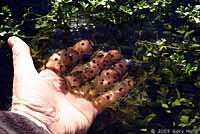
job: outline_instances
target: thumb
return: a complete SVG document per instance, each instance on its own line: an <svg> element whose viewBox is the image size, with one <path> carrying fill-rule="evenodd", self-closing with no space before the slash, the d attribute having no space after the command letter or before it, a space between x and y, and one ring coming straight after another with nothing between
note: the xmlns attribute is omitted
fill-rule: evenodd
<svg viewBox="0 0 200 134"><path fill-rule="evenodd" d="M30 80L32 80L32 78L38 74L34 66L32 58L30 54L30 50L29 47L24 41L17 37L13 36L9 38L8 41L9 46L12 48L13 56L14 75L14 83L13 88L16 88L17 85L21 85L20 81L21 82L26 82Z"/></svg>

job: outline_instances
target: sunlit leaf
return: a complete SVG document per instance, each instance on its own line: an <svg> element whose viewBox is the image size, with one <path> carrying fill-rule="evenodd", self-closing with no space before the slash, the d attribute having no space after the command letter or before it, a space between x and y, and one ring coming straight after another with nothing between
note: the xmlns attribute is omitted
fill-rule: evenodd
<svg viewBox="0 0 200 134"><path fill-rule="evenodd" d="M200 44L191 44L191 48L199 48L200 46Z"/></svg>
<svg viewBox="0 0 200 134"><path fill-rule="evenodd" d="M168 105L163 103L161 106L166 109L170 108L169 107Z"/></svg>
<svg viewBox="0 0 200 134"><path fill-rule="evenodd" d="M148 114L150 115L146 116L145 121L147 123L151 122L156 116L156 114L152 113L153 114Z"/></svg>
<svg viewBox="0 0 200 134"><path fill-rule="evenodd" d="M183 123L187 124L189 121L189 116L183 115L180 117L180 121Z"/></svg>

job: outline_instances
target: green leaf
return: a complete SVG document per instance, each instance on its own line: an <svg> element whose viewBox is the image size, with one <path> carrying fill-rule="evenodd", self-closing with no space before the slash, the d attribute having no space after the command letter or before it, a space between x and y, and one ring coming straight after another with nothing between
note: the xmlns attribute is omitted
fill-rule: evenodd
<svg viewBox="0 0 200 134"><path fill-rule="evenodd" d="M0 32L0 36L4 36L7 32L3 31L4 32Z"/></svg>
<svg viewBox="0 0 200 134"><path fill-rule="evenodd" d="M175 83L175 79L174 74L171 70L167 68L163 68L162 71L163 77L161 78L168 81L172 84Z"/></svg>
<svg viewBox="0 0 200 134"><path fill-rule="evenodd" d="M42 21L42 23L38 24L35 25L35 27L36 29L43 28L48 26L48 21Z"/></svg>
<svg viewBox="0 0 200 134"><path fill-rule="evenodd" d="M189 116L183 115L180 117L180 121L183 123L188 123L189 121Z"/></svg>
<svg viewBox="0 0 200 134"><path fill-rule="evenodd" d="M171 114L172 112L172 111L168 109L167 111L166 109L166 113Z"/></svg>
<svg viewBox="0 0 200 134"><path fill-rule="evenodd" d="M198 81L194 83L195 86L199 88L200 86L200 81Z"/></svg>
<svg viewBox="0 0 200 134"><path fill-rule="evenodd" d="M156 41L156 44L159 45L163 45L167 40L163 38L161 39Z"/></svg>
<svg viewBox="0 0 200 134"><path fill-rule="evenodd" d="M192 106L194 106L192 102L188 99L184 98L179 98L181 99L177 99L173 102L172 103L172 107L175 107L183 105L190 106L194 107Z"/></svg>
<svg viewBox="0 0 200 134"><path fill-rule="evenodd" d="M163 103L161 106L166 109L170 108L169 107L168 104Z"/></svg>
<svg viewBox="0 0 200 134"><path fill-rule="evenodd" d="M147 132L147 129L146 128L142 128L141 130L140 128L140 131L145 132Z"/></svg>
<svg viewBox="0 0 200 134"><path fill-rule="evenodd" d="M89 6L89 4L83 1L80 1L80 3L84 10Z"/></svg>
<svg viewBox="0 0 200 134"><path fill-rule="evenodd" d="M119 9L125 13L129 14L130 15L134 14L133 13L132 10L129 5L125 5L127 6L120 6L120 8Z"/></svg>
<svg viewBox="0 0 200 134"><path fill-rule="evenodd" d="M10 11L10 10L7 5L2 7L2 11L6 13Z"/></svg>
<svg viewBox="0 0 200 134"><path fill-rule="evenodd" d="M95 6L96 2L95 0L87 0L93 5L91 6Z"/></svg>
<svg viewBox="0 0 200 134"><path fill-rule="evenodd" d="M172 103L172 107L182 106L181 105L181 103L179 99L177 99Z"/></svg>
<svg viewBox="0 0 200 134"><path fill-rule="evenodd" d="M195 5L194 10L200 10L200 5Z"/></svg>
<svg viewBox="0 0 200 134"><path fill-rule="evenodd" d="M185 73L189 75L191 75L192 72L197 70L198 69L198 65L193 65L193 66L189 63L187 64L185 64L187 65L183 68Z"/></svg>
<svg viewBox="0 0 200 134"><path fill-rule="evenodd" d="M193 119L190 121L190 125L191 125L196 122L197 119L193 118L195 119Z"/></svg>
<svg viewBox="0 0 200 134"><path fill-rule="evenodd" d="M180 102L182 103L186 103L190 105L192 105L192 102L188 99L184 98L180 98Z"/></svg>
<svg viewBox="0 0 200 134"><path fill-rule="evenodd" d="M199 48L200 46L200 44L191 44L190 48Z"/></svg>
<svg viewBox="0 0 200 134"><path fill-rule="evenodd" d="M172 29L172 27L170 23L165 23L164 26L164 28L168 30Z"/></svg>
<svg viewBox="0 0 200 134"><path fill-rule="evenodd" d="M72 7L72 10L71 8L72 13L74 13L78 11L80 9L76 7Z"/></svg>
<svg viewBox="0 0 200 134"><path fill-rule="evenodd" d="M184 39L190 38L188 37L196 30L191 30L187 32L186 32L184 36Z"/></svg>
<svg viewBox="0 0 200 134"><path fill-rule="evenodd" d="M159 49L160 53L162 50L167 50L167 46L161 46Z"/></svg>
<svg viewBox="0 0 200 134"><path fill-rule="evenodd" d="M195 23L200 23L200 19L196 17L192 18L194 19Z"/></svg>
<svg viewBox="0 0 200 134"><path fill-rule="evenodd" d="M156 114L152 113L153 114L149 114L149 115L145 117L145 122L148 123L152 121L156 116Z"/></svg>

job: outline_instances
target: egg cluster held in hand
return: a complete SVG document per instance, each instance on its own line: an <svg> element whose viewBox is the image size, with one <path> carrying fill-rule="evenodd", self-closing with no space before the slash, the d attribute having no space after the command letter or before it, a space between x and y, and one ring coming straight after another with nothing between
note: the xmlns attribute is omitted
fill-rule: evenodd
<svg viewBox="0 0 200 134"><path fill-rule="evenodd" d="M117 50L112 50L106 51L98 50L94 52L93 47L92 49L93 42L89 40L81 40L73 46L66 49L63 49L53 54L48 60L45 66L45 68L52 70L60 76L64 78L68 86L69 91L77 96L85 98L93 103L94 106L101 109L106 107L115 102L119 98L123 96L131 90L134 86L134 81L128 77L127 73L130 62L130 60L123 58L122 54ZM91 55L90 61L82 62L85 55Z"/></svg>

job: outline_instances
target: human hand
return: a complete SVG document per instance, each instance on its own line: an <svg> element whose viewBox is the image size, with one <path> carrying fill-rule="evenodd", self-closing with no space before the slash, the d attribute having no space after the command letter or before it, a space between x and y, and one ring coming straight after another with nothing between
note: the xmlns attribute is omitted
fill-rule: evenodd
<svg viewBox="0 0 200 134"><path fill-rule="evenodd" d="M117 50L111 50L107 52L101 51L97 51L89 62L75 66L80 61L81 61L85 54L92 53L92 45L91 41L83 40L75 44L74 46L64 50L59 51L51 56L48 60L44 70L38 73L34 66L28 45L23 41L17 37L10 37L8 40L9 45L12 49L13 53L14 75L13 90L13 98L11 111L17 113L24 115L53 134L62 134L66 133L75 134L83 134L89 128L97 114L101 112L104 108L117 101L117 99L133 89L134 83L132 79L122 77L127 72L129 61L121 58L123 57Z"/></svg>

